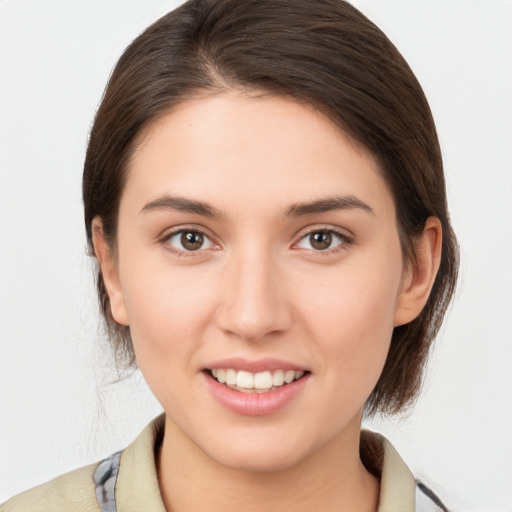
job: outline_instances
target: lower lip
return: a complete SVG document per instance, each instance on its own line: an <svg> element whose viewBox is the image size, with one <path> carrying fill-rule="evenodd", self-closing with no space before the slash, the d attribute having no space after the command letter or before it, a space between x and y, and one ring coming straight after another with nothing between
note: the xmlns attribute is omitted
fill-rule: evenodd
<svg viewBox="0 0 512 512"><path fill-rule="evenodd" d="M280 410L297 396L304 388L310 376L309 372L299 379L289 384L284 385L274 390L264 393L247 393L241 392L231 389L215 380L212 376L205 372L205 379L210 390L213 395L223 406L232 411L239 414L249 416L260 416L272 414Z"/></svg>

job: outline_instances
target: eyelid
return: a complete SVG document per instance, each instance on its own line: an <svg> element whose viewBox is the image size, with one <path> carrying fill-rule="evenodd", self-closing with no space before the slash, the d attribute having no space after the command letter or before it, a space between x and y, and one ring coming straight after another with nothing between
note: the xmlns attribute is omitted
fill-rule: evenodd
<svg viewBox="0 0 512 512"><path fill-rule="evenodd" d="M167 250L181 256L194 256L209 250L217 250L221 247L209 230L197 225L181 225L166 230L158 238L158 242L166 246ZM322 232L331 233L343 241L332 248L328 248L324 250L304 249L317 254L328 254L341 249L355 243L355 235L345 228L322 225L317 225L304 228L293 238L296 240L292 245L293 249L305 238L313 233ZM199 249L195 251L181 250L169 244L169 240L173 237L181 233L187 232L195 232L200 234L210 241L212 246L204 249Z"/></svg>
<svg viewBox="0 0 512 512"><path fill-rule="evenodd" d="M305 249L303 250L308 250L316 254L328 254L347 247L355 242L355 237L351 232L344 228L321 225L314 226L311 226L300 232L296 237L296 241L292 247L296 247L303 239L314 233L324 232L329 233L341 239L343 241L334 247L323 250Z"/></svg>
<svg viewBox="0 0 512 512"><path fill-rule="evenodd" d="M179 256L190 257L196 256L209 250L215 250L221 247L209 231L199 226L191 225L179 226L165 230L162 235L158 237L158 242L163 245L164 245L167 250ZM200 234L211 242L211 246L203 249L203 248L194 251L192 250L180 249L173 246L168 242L177 235L181 234L191 232Z"/></svg>

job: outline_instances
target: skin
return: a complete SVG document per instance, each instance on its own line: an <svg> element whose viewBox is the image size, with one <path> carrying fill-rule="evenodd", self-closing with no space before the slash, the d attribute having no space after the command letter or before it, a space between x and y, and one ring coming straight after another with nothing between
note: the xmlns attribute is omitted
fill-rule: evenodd
<svg viewBox="0 0 512 512"><path fill-rule="evenodd" d="M93 222L95 248L109 294L113 316L119 323L130 326L138 364L148 384L167 414L165 434L158 466L161 493L168 510L259 510L266 506L273 510L377 510L379 482L366 471L359 458L359 432L364 404L382 372L394 326L413 320L425 305L440 261L441 228L438 219L428 219L422 239L416 242L417 263L414 270L405 265L399 240L394 202L374 159L314 109L283 98L227 93L186 102L149 126L132 158L120 206L117 248L112 252L104 241L100 218ZM205 384L205 370L213 361L236 356L250 361L273 357L309 370L308 380L301 392L277 412L255 418L229 411L214 398ZM297 205L341 197L350 200L351 207L304 212ZM209 204L217 216L170 207L170 196ZM204 232L204 242L197 250L185 250L179 230ZM311 233L331 233L332 244L321 250L312 245Z"/></svg>

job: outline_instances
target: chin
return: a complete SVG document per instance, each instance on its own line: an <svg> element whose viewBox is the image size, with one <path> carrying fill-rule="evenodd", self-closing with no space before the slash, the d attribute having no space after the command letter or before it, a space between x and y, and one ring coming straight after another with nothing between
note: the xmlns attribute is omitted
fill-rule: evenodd
<svg viewBox="0 0 512 512"><path fill-rule="evenodd" d="M270 473L282 471L289 469L297 464L301 459L300 454L294 453L283 453L279 450L265 449L267 450L233 451L229 454L225 453L216 457L216 462L237 471L253 473Z"/></svg>
<svg viewBox="0 0 512 512"><path fill-rule="evenodd" d="M218 463L234 470L259 473L268 473L286 470L298 464L309 455L308 442L301 442L288 436L276 435L272 436L260 431L249 435L226 436L224 443L217 437L217 444L209 451L204 450L210 457Z"/></svg>

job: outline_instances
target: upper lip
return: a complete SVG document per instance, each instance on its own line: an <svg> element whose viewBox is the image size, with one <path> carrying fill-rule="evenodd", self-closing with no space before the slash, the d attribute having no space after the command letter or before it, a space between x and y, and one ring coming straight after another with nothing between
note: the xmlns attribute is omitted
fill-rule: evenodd
<svg viewBox="0 0 512 512"><path fill-rule="evenodd" d="M227 358L213 361L206 366L205 369L219 369L217 368L241 370L256 373L264 371L274 371L280 369L287 371L287 370L300 371L307 371L307 368L293 363L278 359L272 358L267 358L255 360L250 360L243 358Z"/></svg>

